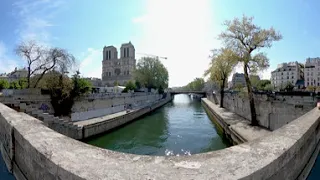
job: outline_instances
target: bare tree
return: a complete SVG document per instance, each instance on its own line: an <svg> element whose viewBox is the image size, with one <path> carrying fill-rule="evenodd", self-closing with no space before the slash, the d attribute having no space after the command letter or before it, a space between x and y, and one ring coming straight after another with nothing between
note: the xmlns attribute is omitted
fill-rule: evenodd
<svg viewBox="0 0 320 180"><path fill-rule="evenodd" d="M38 45L37 45L35 41L29 41L27 42L22 42L16 49L16 51L17 55L18 55L27 61L27 67L28 71L27 80L27 88L30 88L30 79L33 74L39 69L37 68L36 67L33 71L32 68L32 67L40 61L43 57L44 52L42 47Z"/></svg>
<svg viewBox="0 0 320 180"><path fill-rule="evenodd" d="M64 74L67 69L72 67L75 63L75 59L73 55L69 53L64 49L58 48L48 48L39 45L33 41L28 41L30 42L20 44L16 49L16 53L21 57L27 61L28 69L28 74L27 78L28 84L28 88L30 88L30 79L33 75L36 78L33 87L36 88L38 84L45 74L51 70L57 70Z"/></svg>
<svg viewBox="0 0 320 180"><path fill-rule="evenodd" d="M226 47L231 49L238 55L237 62L242 64L244 69L244 74L248 91L248 95L250 104L251 116L251 125L258 125L258 121L257 121L253 95L251 82L249 78L249 74L255 73L259 70L265 69L269 67L269 61L265 53L258 51L265 47L269 49L274 41L278 41L282 39L282 35L271 27L270 29L263 29L257 25L253 24L253 17L247 17L243 15L242 19L235 18L233 21L226 21L224 25L228 26L227 27L226 31L221 33L219 37L225 43Z"/></svg>

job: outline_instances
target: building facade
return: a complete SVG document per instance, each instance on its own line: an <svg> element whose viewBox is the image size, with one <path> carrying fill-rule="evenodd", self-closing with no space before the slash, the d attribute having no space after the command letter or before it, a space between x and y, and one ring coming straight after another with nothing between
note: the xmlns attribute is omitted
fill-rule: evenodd
<svg viewBox="0 0 320 180"><path fill-rule="evenodd" d="M90 82L91 82L92 86L95 87L102 87L102 80L98 78L90 77L88 78L84 78L87 80Z"/></svg>
<svg viewBox="0 0 320 180"><path fill-rule="evenodd" d="M15 68L14 71L13 71L9 73L4 73L0 74L0 79L4 79L10 82L18 80L22 78L27 78L28 74L28 70L25 68L20 68L22 69Z"/></svg>
<svg viewBox="0 0 320 180"><path fill-rule="evenodd" d="M272 84L274 88L278 88L280 89L284 88L287 84L291 83L294 87L295 86L298 80L303 80L304 78L303 65L302 65L297 62L290 62L286 63L278 64L277 69L271 72L271 84Z"/></svg>
<svg viewBox="0 0 320 180"><path fill-rule="evenodd" d="M304 84L305 82L305 87L312 86L320 86L320 58L318 57L314 58L307 58L305 64L305 71L304 76L305 74L305 79Z"/></svg>
<svg viewBox="0 0 320 180"><path fill-rule="evenodd" d="M131 42L123 44L122 43L120 50L120 58L118 58L118 53L117 49L113 46L108 46L103 48L102 72L102 79L103 85L110 86L120 85L124 86L128 81L132 80L132 75L136 65L135 53L135 49Z"/></svg>
<svg viewBox="0 0 320 180"><path fill-rule="evenodd" d="M245 78L243 73L234 73L232 77L231 84L231 88L236 88L234 87L240 86L245 87L246 85L246 83Z"/></svg>

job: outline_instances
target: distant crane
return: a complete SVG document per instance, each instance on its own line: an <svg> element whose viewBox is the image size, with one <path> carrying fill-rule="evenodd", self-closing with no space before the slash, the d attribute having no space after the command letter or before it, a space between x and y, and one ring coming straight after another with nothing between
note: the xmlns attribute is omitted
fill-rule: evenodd
<svg viewBox="0 0 320 180"><path fill-rule="evenodd" d="M137 53L137 54L149 56L154 57L161 59L167 59L167 57L164 57L150 54L142 53Z"/></svg>

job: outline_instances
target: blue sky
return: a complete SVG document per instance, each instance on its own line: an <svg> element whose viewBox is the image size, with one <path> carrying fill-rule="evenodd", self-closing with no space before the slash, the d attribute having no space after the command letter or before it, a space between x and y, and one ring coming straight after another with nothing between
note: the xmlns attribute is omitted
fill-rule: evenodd
<svg viewBox="0 0 320 180"><path fill-rule="evenodd" d="M271 70L275 69L278 63L290 61L298 61L303 62L308 57L320 57L320 1L314 0L268 0L264 1L248 0L241 1L235 0L199 0L195 1L183 0L96 0L92 1L82 0L0 0L0 72L9 72L16 67L22 67L26 64L14 54L14 48L19 42L31 39L36 40L47 45L60 47L69 50L77 59L80 70L84 76L101 77L101 65L102 55L101 50L104 45L115 45L118 49L121 44L130 41L135 45L136 52L169 57L162 61L169 71L169 86L176 86L185 85L194 78L202 76L210 61L208 57L211 49L218 48L222 45L215 37L224 29L222 25L223 21L246 15L255 17L254 22L262 27L273 27L281 32L283 36L283 40L276 42L271 49L266 49L270 62L271 67L260 75L269 79ZM138 59L142 54L136 54Z"/></svg>

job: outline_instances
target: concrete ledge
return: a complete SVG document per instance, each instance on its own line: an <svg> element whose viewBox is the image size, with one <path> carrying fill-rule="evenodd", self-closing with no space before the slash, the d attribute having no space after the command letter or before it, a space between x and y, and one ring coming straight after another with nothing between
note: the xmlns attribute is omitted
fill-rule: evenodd
<svg viewBox="0 0 320 180"><path fill-rule="evenodd" d="M13 134L6 136L7 131L0 131L0 141L4 146L6 141L5 137L9 137L13 139L14 145L14 158L10 159L14 165L13 169L18 168L25 179L33 180L40 179L89 179L91 180L102 179L197 179L201 180L208 179L294 179L298 178L311 157L314 154L319 141L320 133L319 121L320 111L316 108L285 126L271 133L267 136L258 139L225 149L206 153L189 156L182 156L178 157L174 156L165 157L153 156L147 156L128 154L103 149L89 145L62 135L48 128L40 121L26 114L16 112L0 103L0 123L5 123L9 125L13 128Z"/></svg>

